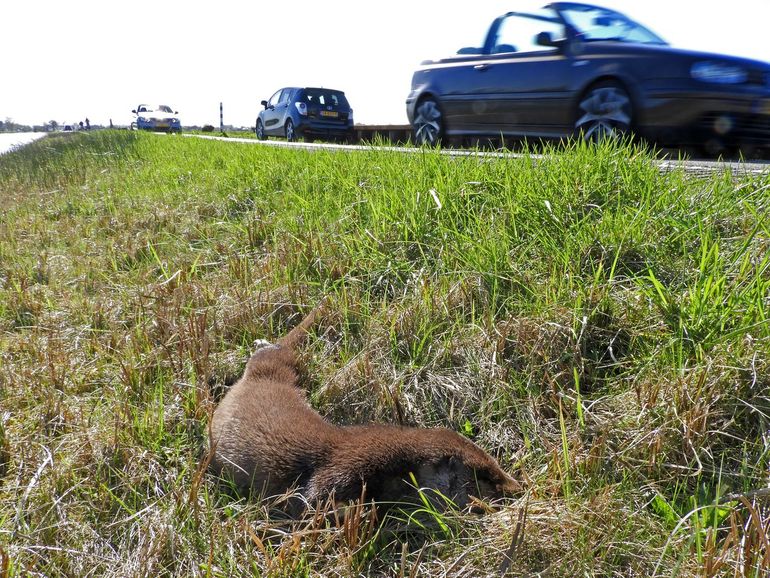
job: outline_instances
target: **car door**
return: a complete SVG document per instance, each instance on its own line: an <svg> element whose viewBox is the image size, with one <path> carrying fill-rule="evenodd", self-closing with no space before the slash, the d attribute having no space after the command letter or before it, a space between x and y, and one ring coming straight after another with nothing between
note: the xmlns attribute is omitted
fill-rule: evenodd
<svg viewBox="0 0 770 578"><path fill-rule="evenodd" d="M572 123L571 97L570 90L573 73L573 60L565 49L566 43L564 26L557 18L520 14L510 14L501 20L495 34L488 41L486 58L475 63L473 67L475 77L471 82L477 89L474 98L474 110L479 128L487 132L500 132L508 134L549 136L562 134Z"/></svg>
<svg viewBox="0 0 770 578"><path fill-rule="evenodd" d="M429 70L422 72L422 81L431 86L431 91L440 95L442 110L446 120L447 129L450 134L472 134L486 131L488 120L485 115L487 106L486 95L491 89L485 85L488 75L479 75L479 67L488 67L489 55L474 55L445 59L437 66L432 66Z"/></svg>
<svg viewBox="0 0 770 578"><path fill-rule="evenodd" d="M289 89L280 89L268 100L267 105L262 115L264 125L265 133L272 136L283 136L283 116L286 107L281 105L281 95Z"/></svg>

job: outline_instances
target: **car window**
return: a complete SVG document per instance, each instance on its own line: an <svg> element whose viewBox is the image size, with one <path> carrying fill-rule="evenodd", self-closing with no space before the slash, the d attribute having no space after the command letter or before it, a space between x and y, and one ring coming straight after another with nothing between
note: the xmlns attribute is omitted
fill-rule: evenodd
<svg viewBox="0 0 770 578"><path fill-rule="evenodd" d="M506 17L500 24L492 51L494 53L516 52L553 51L558 50L554 47L542 46L537 43L537 36L543 32L548 32L553 40L561 40L565 38L565 33L563 24L555 18L538 17L514 14Z"/></svg>
<svg viewBox="0 0 770 578"><path fill-rule="evenodd" d="M347 106L347 101L343 92L315 89L309 89L305 91L304 98L306 102L318 104L322 106Z"/></svg>
<svg viewBox="0 0 770 578"><path fill-rule="evenodd" d="M292 91L291 89L283 89L281 96L279 100L279 103L283 104L289 101Z"/></svg>
<svg viewBox="0 0 770 578"><path fill-rule="evenodd" d="M282 90L279 90L270 98L268 102L268 106L276 106L279 102L282 92Z"/></svg>
<svg viewBox="0 0 770 578"><path fill-rule="evenodd" d="M339 104L339 100L335 94L331 93L321 93L318 98L318 102L322 105L333 105L335 106Z"/></svg>

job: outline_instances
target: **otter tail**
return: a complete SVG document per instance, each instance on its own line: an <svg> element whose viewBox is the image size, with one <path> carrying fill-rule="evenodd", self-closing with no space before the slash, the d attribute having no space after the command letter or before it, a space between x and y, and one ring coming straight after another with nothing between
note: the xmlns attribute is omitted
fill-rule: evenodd
<svg viewBox="0 0 770 578"><path fill-rule="evenodd" d="M255 378L265 378L282 383L295 384L297 377L295 350L302 342L306 336L310 328L324 309L324 301L308 313L304 319L287 334L272 345L265 342L251 356L247 364L245 375Z"/></svg>
<svg viewBox="0 0 770 578"><path fill-rule="evenodd" d="M304 319L287 334L276 342L278 346L288 349L293 350L303 342L309 330L313 325L322 313L325 306L325 299L306 315Z"/></svg>

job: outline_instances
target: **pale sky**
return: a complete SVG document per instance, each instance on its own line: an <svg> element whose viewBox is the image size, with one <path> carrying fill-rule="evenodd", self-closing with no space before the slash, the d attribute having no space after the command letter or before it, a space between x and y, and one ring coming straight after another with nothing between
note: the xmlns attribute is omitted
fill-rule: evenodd
<svg viewBox="0 0 770 578"><path fill-rule="evenodd" d="M517 0L502 1L390 0L384 2L287 0L219 0L210 3L193 0L160 0L153 2L114 0L3 0L0 15L0 121L9 117L22 124L76 123L88 117L92 124L127 124L131 119L131 109L141 102L168 104L179 111L183 125L219 124L219 101L224 102L225 124L253 126L261 101L285 85L317 85L344 90L353 106L356 123L406 123L405 102L414 68L424 59L450 55L462 46L479 45L493 18L509 10L520 10L548 3ZM650 28L675 46L731 54L770 61L770 0L598 0L594 3L620 11Z"/></svg>

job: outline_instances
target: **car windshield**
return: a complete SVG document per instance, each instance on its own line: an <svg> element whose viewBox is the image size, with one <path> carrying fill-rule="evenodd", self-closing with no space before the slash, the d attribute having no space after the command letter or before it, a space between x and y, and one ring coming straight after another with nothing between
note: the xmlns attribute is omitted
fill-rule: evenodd
<svg viewBox="0 0 770 578"><path fill-rule="evenodd" d="M617 12L603 8L575 4L577 5L563 5L557 9L564 19L575 28L582 39L586 41L611 41L660 45L667 45L667 42L645 27L638 23Z"/></svg>
<svg viewBox="0 0 770 578"><path fill-rule="evenodd" d="M161 105L157 106L145 104L141 104L137 109L138 112L154 112L173 113L172 108L166 105Z"/></svg>

